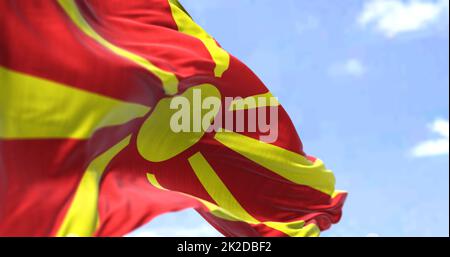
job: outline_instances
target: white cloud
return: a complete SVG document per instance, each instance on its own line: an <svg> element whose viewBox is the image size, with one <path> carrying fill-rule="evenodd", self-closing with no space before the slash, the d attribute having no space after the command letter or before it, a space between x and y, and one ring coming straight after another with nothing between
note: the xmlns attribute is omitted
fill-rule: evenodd
<svg viewBox="0 0 450 257"><path fill-rule="evenodd" d="M437 119L434 123L430 125L430 130L436 134L440 135L440 138L428 140L421 143L416 146L412 151L412 155L416 157L425 157L443 155L449 155L449 121L447 120Z"/></svg>
<svg viewBox="0 0 450 257"><path fill-rule="evenodd" d="M436 0L432 1L416 0L410 0L406 1L398 0L371 0L366 3L358 19L358 23L365 27L368 25L374 25L377 30L381 32L387 37L392 38L401 33L421 30L437 24L441 21L448 23L449 5L449 0Z"/></svg>
<svg viewBox="0 0 450 257"><path fill-rule="evenodd" d="M362 62L358 59L354 58L352 58L340 63L336 64L331 67L330 72L331 75L338 75L340 76L345 75L355 77L360 77L366 73L366 69Z"/></svg>

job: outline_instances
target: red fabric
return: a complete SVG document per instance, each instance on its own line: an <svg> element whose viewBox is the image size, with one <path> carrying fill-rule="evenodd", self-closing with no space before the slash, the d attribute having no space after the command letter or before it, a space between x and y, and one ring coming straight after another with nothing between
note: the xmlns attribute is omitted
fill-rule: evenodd
<svg viewBox="0 0 450 257"><path fill-rule="evenodd" d="M148 115L123 125L99 130L89 140L61 139L0 139L0 236L53 236L64 218L84 171L93 159L127 135L132 134L131 143L110 162L100 182L99 206L100 224L96 236L121 236L144 224L158 215L187 208L195 208L215 227L226 236L286 236L282 233L262 225L257 226L221 220L208 213L201 203L188 195L194 196L214 203L191 169L187 159L200 150L236 198L252 216L262 221L288 221L300 219L316 223L322 230L339 221L345 194L334 199L312 188L292 183L225 147L213 139L215 133L208 133L197 144L168 161L152 164L142 158L136 148L136 134ZM165 96L158 78L138 65L115 54L87 36L74 25L56 1L40 0L0 0L0 66L91 92L121 100L153 107ZM207 50L199 39L178 32L167 0L129 0L125 1L77 0L76 2L84 17L96 32L115 45L144 57L160 68L174 73L180 81L180 93L192 86L204 83L213 83L223 95L244 97L266 93L267 89L254 73L232 55L229 68L220 79L214 76L214 62ZM283 108L279 108L279 138L272 144L305 156L302 144L289 117ZM147 172L154 173L161 185L171 191L160 190L150 185L146 177ZM249 137L258 138L260 132L244 132Z"/></svg>

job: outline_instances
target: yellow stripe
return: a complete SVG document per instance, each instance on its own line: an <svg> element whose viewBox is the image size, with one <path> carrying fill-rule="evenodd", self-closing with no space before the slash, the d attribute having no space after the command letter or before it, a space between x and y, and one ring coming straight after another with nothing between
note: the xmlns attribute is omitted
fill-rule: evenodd
<svg viewBox="0 0 450 257"><path fill-rule="evenodd" d="M201 41L207 49L216 65L214 72L216 77L221 77L225 71L229 68L230 58L229 54L217 44L215 40L208 34L198 25L194 22L191 18L184 10L180 3L176 0L169 0L170 5L173 17L178 27L178 30L181 32L201 40Z"/></svg>
<svg viewBox="0 0 450 257"><path fill-rule="evenodd" d="M214 204L200 198L180 192L177 192L184 195L195 199L201 202L210 212L216 216L226 220L233 221L242 221L227 211ZM169 191L160 185L160 184L157 180L155 175L150 173L147 173L147 178L150 183L151 184L158 189L167 191Z"/></svg>
<svg viewBox="0 0 450 257"><path fill-rule="evenodd" d="M257 223L258 221L248 214L240 204L234 197L209 164L202 154L199 152L189 158L188 160L192 168L200 181L213 200L216 201L217 205L226 210L230 212L241 220L251 223Z"/></svg>
<svg viewBox="0 0 450 257"><path fill-rule="evenodd" d="M154 174L148 173L146 174L148 175L146 175L149 182L155 187L162 190L167 190L161 186L157 180Z"/></svg>
<svg viewBox="0 0 450 257"><path fill-rule="evenodd" d="M210 202L194 196L180 192L177 192L184 195L195 199L201 202L210 212L216 216L226 220L235 221L242 221L229 212ZM150 173L147 173L147 178L150 183L151 184L155 187L162 190L168 191L168 190L161 186L157 180L155 175Z"/></svg>
<svg viewBox="0 0 450 257"><path fill-rule="evenodd" d="M131 136L130 135L100 155L91 162L84 174L80 182L70 207L56 235L59 236L93 236L98 226L99 219L98 214L99 182L109 162L121 151L129 144Z"/></svg>
<svg viewBox="0 0 450 257"><path fill-rule="evenodd" d="M262 142L258 140L240 134L225 130L225 131L216 133L215 138L217 140L227 147L253 161L279 175L297 184L308 186L329 195L334 193L335 178L332 172L326 169L322 161L318 160L313 163L304 157L298 154L274 145Z"/></svg>
<svg viewBox="0 0 450 257"><path fill-rule="evenodd" d="M270 93L272 92L266 92L268 93L257 95L251 96L244 98L233 100L230 105L229 109L230 111L243 110L253 109L263 107L275 107L280 105L280 104L277 99Z"/></svg>
<svg viewBox="0 0 450 257"><path fill-rule="evenodd" d="M265 225L272 228L280 231L291 237L317 237L320 235L320 231L319 227L312 223L309 224L305 226L303 221L296 221L294 222L286 222L288 223L280 222L264 222Z"/></svg>
<svg viewBox="0 0 450 257"><path fill-rule="evenodd" d="M263 224L271 228L282 232L291 237L314 237L320 235L320 229L314 224L309 224L306 226L304 226L305 222L302 220L291 222L273 222L269 221L265 222L247 222L247 223L256 225L257 224ZM228 211L218 206L208 202L202 201L206 208L207 207L211 214L219 218L229 221L242 221L234 215Z"/></svg>
<svg viewBox="0 0 450 257"><path fill-rule="evenodd" d="M291 237L316 237L320 235L320 229L314 224L309 224L304 226L305 223L302 219L298 221L290 222L273 222L269 221L265 222L247 222L247 223L256 225L257 224L263 224L271 228L282 232ZM207 207L211 214L219 218L229 221L242 221L234 215L228 211L214 204L202 200L202 203Z"/></svg>
<svg viewBox="0 0 450 257"><path fill-rule="evenodd" d="M125 102L85 91L40 78L9 70L0 66L0 138L20 139L25 138L65 138L84 139L88 138L97 130L105 127L123 124L131 120L145 115L150 108L142 105Z"/></svg>
<svg viewBox="0 0 450 257"><path fill-rule="evenodd" d="M161 69L156 66L150 62L146 59L140 56L114 45L106 40L95 31L84 18L76 4L73 0L58 0L59 4L64 10L77 27L87 35L114 53L135 63L141 66L159 78L167 95L175 95L178 91L178 80L176 76L172 73Z"/></svg>
<svg viewBox="0 0 450 257"><path fill-rule="evenodd" d="M217 207L211 204L205 206L210 208L210 212L218 217L228 220L243 221L252 224L259 224L261 223L249 214L240 204L228 189L201 153L199 152L190 157L188 160L195 173L202 184L211 197L217 203ZM313 227L304 227L304 221L296 221L294 222L261 222L267 226L280 231L290 236L311 236L317 234L311 232L311 230L318 231Z"/></svg>
<svg viewBox="0 0 450 257"><path fill-rule="evenodd" d="M304 221L284 222L260 222L255 219L243 209L231 193L226 187L217 175L213 175L220 188L224 189L225 187L224 196L230 198L235 210L240 208L237 215L247 217L247 220L243 220L234 214L227 210L214 204L191 195L183 194L198 200L208 209L210 213L218 218L229 221L240 222L245 222L249 224L262 224L282 232L291 237L312 237L320 235L320 230L316 225L310 224L304 227ZM154 186L162 190L167 190L161 186L153 174L148 173L147 176L149 182ZM198 153L199 159L203 164L208 166L207 169L214 172L202 155ZM217 186L218 185L203 184L205 188ZM218 199L212 198L217 202ZM201 169L201 167L196 167L197 169Z"/></svg>
<svg viewBox="0 0 450 257"><path fill-rule="evenodd" d="M332 195L332 196L330 197L335 198L340 195L342 194L346 194L348 192L341 190L336 190Z"/></svg>

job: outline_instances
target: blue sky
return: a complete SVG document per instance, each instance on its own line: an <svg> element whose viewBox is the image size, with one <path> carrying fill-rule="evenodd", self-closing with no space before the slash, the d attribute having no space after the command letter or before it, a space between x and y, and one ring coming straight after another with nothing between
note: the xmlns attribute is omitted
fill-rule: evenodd
<svg viewBox="0 0 450 257"><path fill-rule="evenodd" d="M219 41L222 46L253 69L286 108L299 131L307 152L322 159L337 177L337 188L348 190L349 194L342 221L323 234L325 236L449 236L449 230L449 35L449 0L377 0L344 0L340 1L320 0L313 1L303 0L180 0L197 22ZM146 236L212 236L219 235L192 210L162 216L132 234Z"/></svg>

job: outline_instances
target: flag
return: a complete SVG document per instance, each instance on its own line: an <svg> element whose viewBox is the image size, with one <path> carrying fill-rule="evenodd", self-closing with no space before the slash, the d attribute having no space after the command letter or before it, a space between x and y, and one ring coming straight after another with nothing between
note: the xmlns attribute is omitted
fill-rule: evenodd
<svg viewBox="0 0 450 257"><path fill-rule="evenodd" d="M293 124L285 110L251 70L224 49L192 19L177 0L57 0L4 0L0 4L0 236L123 236L161 214L192 208L225 236L315 236L340 220L346 193L335 189L335 177L322 161L306 154Z"/></svg>

